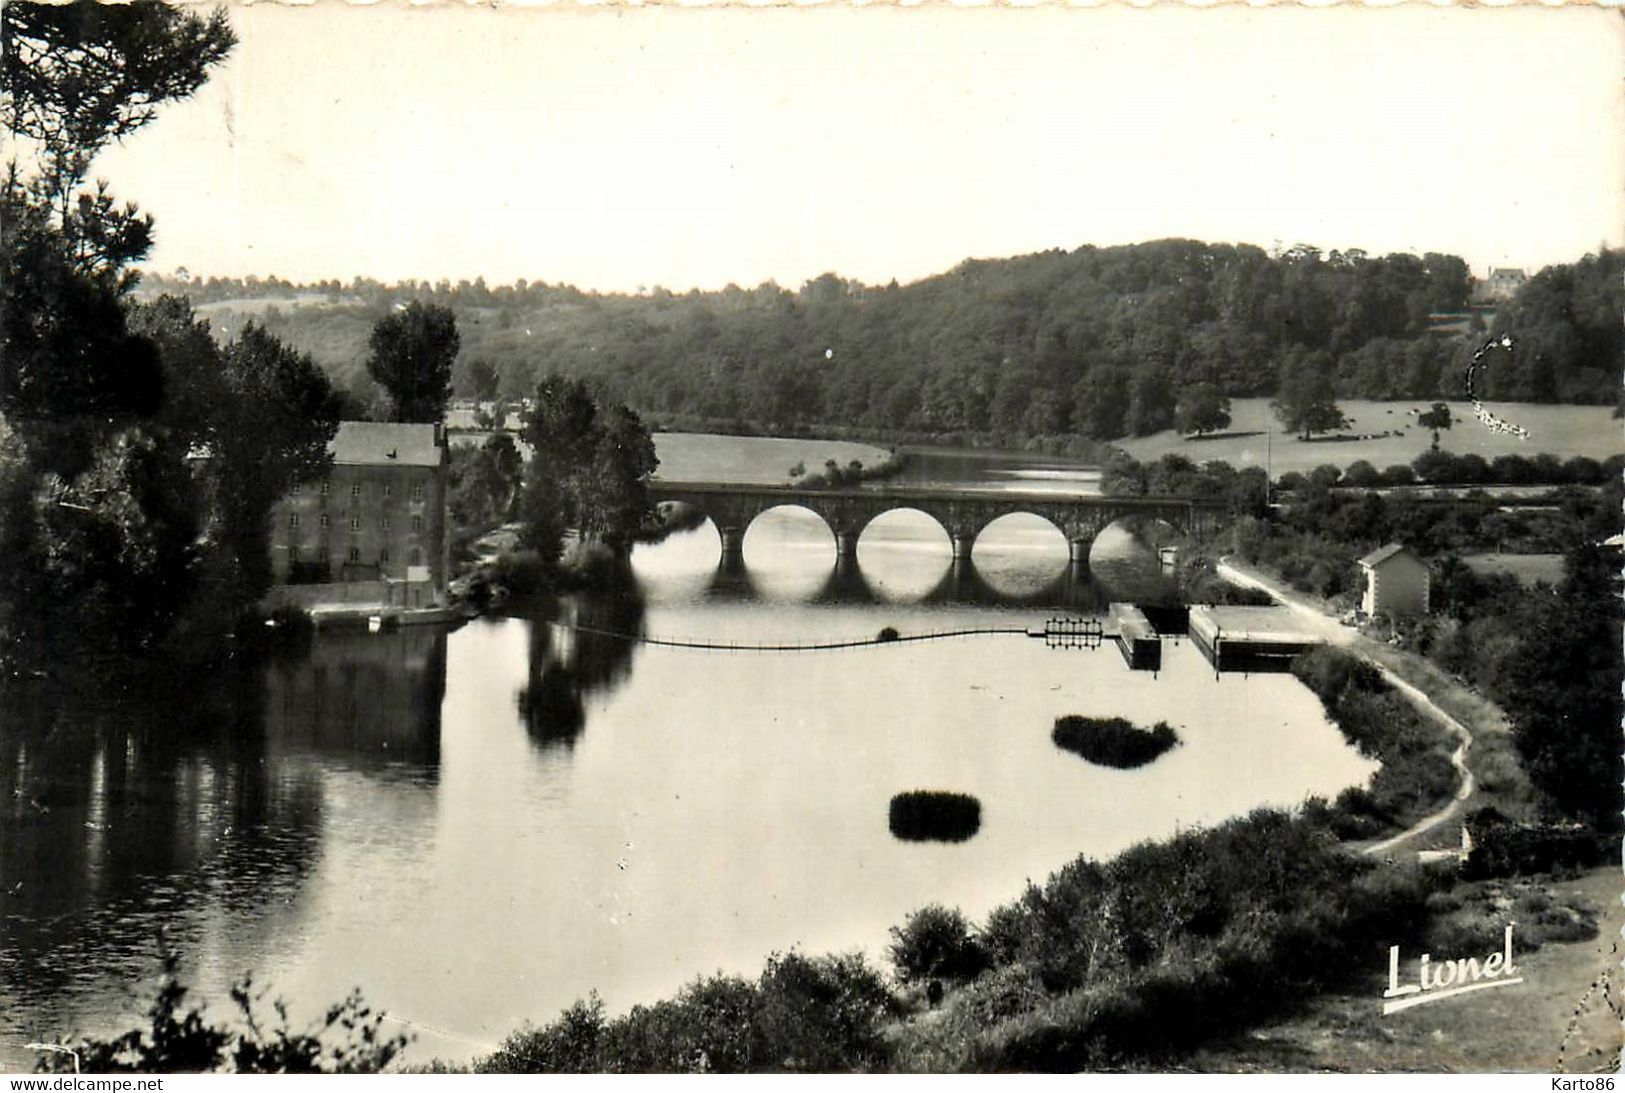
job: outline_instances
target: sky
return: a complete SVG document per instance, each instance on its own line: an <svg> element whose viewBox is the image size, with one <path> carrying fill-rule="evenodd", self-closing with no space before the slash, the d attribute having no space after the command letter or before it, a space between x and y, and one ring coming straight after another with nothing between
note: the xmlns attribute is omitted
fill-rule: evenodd
<svg viewBox="0 0 1625 1093"><path fill-rule="evenodd" d="M240 45L201 91L99 158L93 171L157 218L149 269L313 281L322 278L539 280L607 291L798 284L829 271L870 283L917 280L971 258L1179 237L1274 246L1460 253L1480 277L1493 265L1538 267L1625 242L1625 20L1619 11L1567 8L888 8L361 7L329 3L301 8L261 3L231 9Z"/></svg>

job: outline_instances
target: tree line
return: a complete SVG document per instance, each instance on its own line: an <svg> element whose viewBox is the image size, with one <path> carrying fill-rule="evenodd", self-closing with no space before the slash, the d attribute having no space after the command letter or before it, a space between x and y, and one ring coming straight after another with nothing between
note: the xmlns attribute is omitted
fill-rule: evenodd
<svg viewBox="0 0 1625 1093"><path fill-rule="evenodd" d="M1604 403L1617 399L1617 366L1625 341L1617 316L1625 305L1622 252L1607 251L1539 272L1482 332L1443 333L1429 317L1466 311L1472 281L1461 258L1439 254L1379 256L1301 246L1274 253L1252 246L1165 240L1129 246L1051 251L1007 259L966 261L950 272L906 285L869 286L828 273L791 291L773 284L688 293L600 294L549 284L327 282L281 289L289 298L318 291L321 306L271 307L261 317L270 330L312 353L365 402L372 389L358 366L372 322L404 301L421 300L451 309L464 335L454 377L455 392L472 397L488 374L507 397L523 397L549 372L588 380L614 400L675 420L792 431L834 425L896 436L961 434L1013 440L1072 435L1105 440L1175 427L1211 431L1216 397L1281 396L1303 428L1335 428L1325 406L1334 398L1462 398L1472 355L1491 334L1510 333L1514 349L1492 354L1473 387L1479 398ZM269 284L210 280L185 287L230 316L232 300Z"/></svg>

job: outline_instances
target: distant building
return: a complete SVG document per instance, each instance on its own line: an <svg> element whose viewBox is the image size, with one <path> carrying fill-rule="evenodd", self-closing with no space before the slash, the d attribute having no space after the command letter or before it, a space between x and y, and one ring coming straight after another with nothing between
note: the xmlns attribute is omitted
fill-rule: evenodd
<svg viewBox="0 0 1625 1093"><path fill-rule="evenodd" d="M375 602L405 607L425 607L443 601L449 569L447 514L448 449L444 427L438 424L342 422L329 448L334 462L327 478L298 485L272 511L272 579L286 587L282 599Z"/></svg>
<svg viewBox="0 0 1625 1093"><path fill-rule="evenodd" d="M1489 276L1477 284L1476 298L1485 301L1503 301L1511 299L1528 280L1526 272L1522 268L1503 267L1490 269Z"/></svg>
<svg viewBox="0 0 1625 1093"><path fill-rule="evenodd" d="M1399 544L1389 544L1359 559L1358 563L1365 577L1365 590L1362 601L1362 611L1369 616L1387 615L1395 617L1425 614L1429 611L1430 575L1427 565L1408 548Z"/></svg>

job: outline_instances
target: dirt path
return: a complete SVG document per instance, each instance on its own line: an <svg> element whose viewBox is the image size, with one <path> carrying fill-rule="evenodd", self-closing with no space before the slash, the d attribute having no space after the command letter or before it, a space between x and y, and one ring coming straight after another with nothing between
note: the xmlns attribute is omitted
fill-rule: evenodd
<svg viewBox="0 0 1625 1093"><path fill-rule="evenodd" d="M1332 645L1343 648L1372 666L1422 713L1448 730L1461 741L1450 757L1460 779L1453 799L1444 807L1418 821L1404 831L1363 848L1366 854L1388 856L1411 847L1464 813L1477 788L1474 776L1466 761L1474 740L1473 733L1461 722L1441 708L1435 698L1395 672L1386 662L1394 656L1394 652L1327 615L1321 608L1257 570L1225 557L1216 562L1217 575L1232 584L1261 590L1299 616ZM1477 701L1465 688L1447 679L1439 680L1436 673L1427 673L1433 686L1442 688L1455 687L1460 693L1453 696L1458 702Z"/></svg>

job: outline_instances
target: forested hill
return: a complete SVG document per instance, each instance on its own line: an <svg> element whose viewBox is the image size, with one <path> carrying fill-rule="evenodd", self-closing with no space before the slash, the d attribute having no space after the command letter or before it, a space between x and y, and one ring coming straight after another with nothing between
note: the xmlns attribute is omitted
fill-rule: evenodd
<svg viewBox="0 0 1625 1093"><path fill-rule="evenodd" d="M1472 281L1462 259L1439 254L1381 256L1300 247L1274 256L1258 248L1171 240L1129 246L1053 251L1007 259L967 261L947 273L907 285L867 286L826 274L792 292L773 285L681 294L609 295L539 284L329 282L301 287L277 280L175 282L149 276L143 292L184 291L224 334L253 317L283 340L310 352L365 401L371 396L363 367L368 329L387 309L414 298L452 307L463 337L457 372L459 394L472 394L477 360L493 364L504 394L522 395L548 370L582 376L644 411L789 429L826 425L912 433L982 433L1010 438L1078 434L1104 439L1167 429L1181 388L1209 381L1231 396L1273 395L1282 372L1332 372L1340 397L1396 398L1462 397L1464 368L1486 331L1440 333L1428 316L1465 311ZM1514 335L1514 352L1494 354L1477 388L1481 398L1605 403L1618 397L1625 252L1608 251L1538 273L1495 318L1494 328Z"/></svg>

